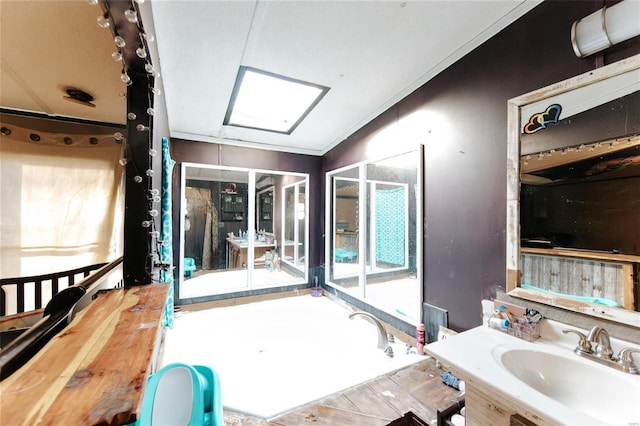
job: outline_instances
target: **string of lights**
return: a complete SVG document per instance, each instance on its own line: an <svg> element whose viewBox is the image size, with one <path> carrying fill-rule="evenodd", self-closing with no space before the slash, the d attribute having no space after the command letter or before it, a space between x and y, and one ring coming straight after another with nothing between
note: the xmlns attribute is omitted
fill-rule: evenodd
<svg viewBox="0 0 640 426"><path fill-rule="evenodd" d="M112 31L116 51L111 55L114 60L122 63L120 79L128 88L134 84L134 80L147 86L146 112L137 114L129 107L127 115L130 138L133 126L139 134L135 136L136 140L146 140L147 154L144 160L136 156L132 149L130 141L120 132L113 134L116 142L124 144L124 156L119 161L120 165L130 170L127 176L131 176L135 185L126 184L127 190L137 187L143 190L146 202L145 216L140 225L147 233L147 260L145 264L146 277L142 281L148 282L157 281L159 270L166 266L160 263L159 251L163 242L160 238L159 225L159 206L161 202L160 190L153 188L154 176L153 164L158 152L154 147L153 138L154 96L161 96L161 90L155 86L155 82L160 78L160 74L152 62L148 43L155 42L155 37L144 30L141 22L139 6L145 0L136 0L116 3L116 8L112 7L114 3L104 0L87 0L90 5L101 5L103 13L97 17L97 24L101 27ZM130 41L136 39L136 44Z"/></svg>
<svg viewBox="0 0 640 426"><path fill-rule="evenodd" d="M640 137L637 136L633 137L628 137L606 141L602 141L586 144L582 144L570 147L546 150L521 156L521 161L524 166L529 165L529 162L542 161L549 157L562 156L569 157L574 156L578 158L583 157L585 152L591 153L590 156L598 155L598 153L615 151L630 146L636 145L640 143ZM563 161L571 161L567 158L564 158Z"/></svg>

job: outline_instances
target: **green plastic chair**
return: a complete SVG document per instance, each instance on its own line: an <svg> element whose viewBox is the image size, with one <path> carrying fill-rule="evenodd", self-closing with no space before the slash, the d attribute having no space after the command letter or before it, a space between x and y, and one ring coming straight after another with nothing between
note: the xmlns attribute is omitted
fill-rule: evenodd
<svg viewBox="0 0 640 426"><path fill-rule="evenodd" d="M219 377L212 368L198 365L193 366L181 363L172 363L162 368L150 377L145 391L140 415L138 421L133 425L176 426L224 426L222 402Z"/></svg>
<svg viewBox="0 0 640 426"><path fill-rule="evenodd" d="M183 266L184 272L184 276L188 277L192 277L193 273L196 269L195 259L187 257L184 260Z"/></svg>

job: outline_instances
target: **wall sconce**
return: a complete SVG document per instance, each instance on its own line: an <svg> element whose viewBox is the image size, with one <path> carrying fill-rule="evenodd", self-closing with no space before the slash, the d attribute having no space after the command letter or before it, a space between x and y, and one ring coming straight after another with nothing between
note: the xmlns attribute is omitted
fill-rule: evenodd
<svg viewBox="0 0 640 426"><path fill-rule="evenodd" d="M571 30L571 40L574 51L577 57L582 58L606 49L616 44L640 35L640 8L637 1L629 0L624 0L610 7L605 7L573 23Z"/></svg>

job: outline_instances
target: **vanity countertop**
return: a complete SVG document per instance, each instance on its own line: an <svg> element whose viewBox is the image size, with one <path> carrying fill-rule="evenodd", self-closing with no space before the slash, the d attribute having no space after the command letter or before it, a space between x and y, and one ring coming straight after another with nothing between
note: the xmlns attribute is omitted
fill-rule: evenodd
<svg viewBox="0 0 640 426"><path fill-rule="evenodd" d="M541 322L541 338L533 342L525 341L486 326L480 326L425 346L425 352L434 357L450 368L455 375L479 389L490 391L491 395L496 401L509 400L520 408L520 413L538 425L564 424L569 425L601 425L603 421L594 418L580 411L571 408L535 390L511 374L496 359L504 348L514 348L534 351L541 350L569 357L575 356L577 362L593 362L593 368L606 369L607 373L627 376L624 380L636 381L640 387L640 376L619 372L610 367L604 366L592 361L580 361L574 351L578 338L573 334L562 334L561 329L569 328L586 333L581 329L547 319ZM629 347L626 343L612 338L611 343L615 353L624 346ZM640 408L638 414L640 421Z"/></svg>
<svg viewBox="0 0 640 426"><path fill-rule="evenodd" d="M227 242L231 245L240 248L245 248L245 250L248 246L248 242L247 239L227 238L226 237ZM275 247L275 244L273 242L269 243L265 241L254 240L254 247Z"/></svg>

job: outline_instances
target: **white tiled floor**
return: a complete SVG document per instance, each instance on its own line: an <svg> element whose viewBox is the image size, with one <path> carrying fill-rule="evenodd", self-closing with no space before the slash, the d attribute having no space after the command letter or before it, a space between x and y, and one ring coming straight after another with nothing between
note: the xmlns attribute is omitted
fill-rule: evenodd
<svg viewBox="0 0 640 426"><path fill-rule="evenodd" d="M208 365L217 371L221 378L223 402L226 408L264 418L269 418L288 410L418 361L423 358L416 355L407 355L404 343L397 341L394 346L395 357L389 358L377 347L377 330L373 325L361 318L348 319L349 309L340 302L335 302L326 297L315 297L305 295L243 305L192 312L183 312L175 321L174 329L167 330L162 365L177 362Z"/></svg>

